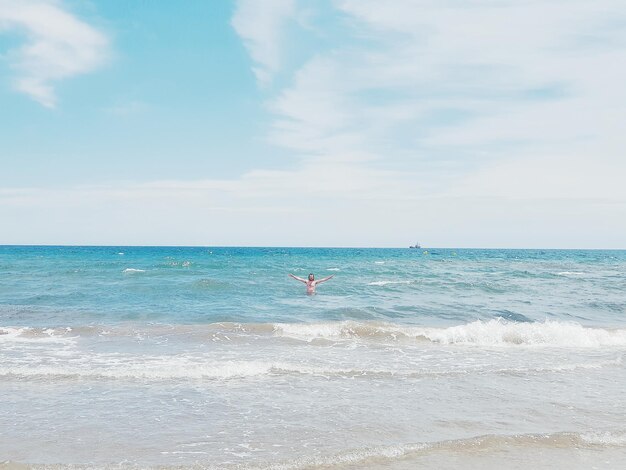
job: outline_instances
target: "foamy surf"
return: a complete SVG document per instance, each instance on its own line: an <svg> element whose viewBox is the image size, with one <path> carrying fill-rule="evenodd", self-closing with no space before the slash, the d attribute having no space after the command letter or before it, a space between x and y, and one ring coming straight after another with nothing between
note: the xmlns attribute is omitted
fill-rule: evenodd
<svg viewBox="0 0 626 470"><path fill-rule="evenodd" d="M380 281L373 281L368 283L368 285L373 286L382 286L400 284L410 284L413 282L409 280L382 280Z"/></svg>
<svg viewBox="0 0 626 470"><path fill-rule="evenodd" d="M408 326L378 323L334 322L299 324L275 324L275 334L310 341L314 339L366 339L370 338L389 339L407 339L424 340L439 344L451 345L502 346L541 346L594 348L609 346L626 347L626 329L609 329L585 327L576 323L552 321L529 323L512 322L499 319L486 321L477 321L461 325L443 328Z"/></svg>
<svg viewBox="0 0 626 470"><path fill-rule="evenodd" d="M52 356L45 361L27 360L11 363L5 360L0 367L0 377L30 379L63 380L94 379L163 381L180 380L220 380L292 376L309 376L330 379L356 379L365 380L408 379L458 377L473 375L492 375L533 376L538 374L565 373L611 367L620 367L623 363L622 357L586 362L573 362L530 367L512 366L504 367L488 364L447 364L434 361L428 366L412 366L408 364L388 364L384 367L370 367L360 364L349 367L326 364L263 360L216 361L206 356L130 356L90 354Z"/></svg>
<svg viewBox="0 0 626 470"><path fill-rule="evenodd" d="M227 361L222 363L193 361L178 358L136 357L124 360L114 357L105 357L96 362L86 361L65 362L61 364L23 364L11 366L0 365L0 376L10 377L60 379L112 379L153 380L198 379L228 379L268 375L276 365L271 363L258 361Z"/></svg>
<svg viewBox="0 0 626 470"><path fill-rule="evenodd" d="M4 342L6 346L9 343L46 343L73 344L73 338L70 334L72 330L68 327L64 328L41 328L19 327L0 327L0 344Z"/></svg>
<svg viewBox="0 0 626 470"><path fill-rule="evenodd" d="M315 455L308 455L307 449L303 449L300 456L288 459L253 462L243 460L252 456L251 452L260 450L247 444L240 444L237 451L228 448L229 454L240 462L230 461L217 465L207 457L210 453L200 449L211 441L201 441L193 444L193 449L161 451L160 455L191 455L196 460L185 465L137 465L130 462L110 464L23 464L16 461L0 462L0 468L11 470L34 469L40 470L49 469L61 470L72 469L122 469L126 468L169 469L192 468L210 470L261 470L370 469L459 468L459 462L464 462L462 468L510 468L514 469L539 468L566 468L620 468L626 460L623 454L626 434L622 429L587 433L571 432L559 432L512 434L487 434L455 439L413 442L355 447L336 452L320 452ZM579 455L587 456L598 464L613 462L614 465L577 466ZM588 437L601 434L606 439L596 440ZM607 455L614 459L607 461ZM571 461L566 456L574 456Z"/></svg>
<svg viewBox="0 0 626 470"><path fill-rule="evenodd" d="M444 345L495 347L544 347L579 348L626 347L626 329L612 329L583 326L577 323L547 320L542 322L518 322L501 319L481 320L450 327L430 327L406 325L372 321L347 321L296 323L235 323L187 324L171 325L165 324L141 325L133 324L104 327L93 326L45 328L0 326L0 341L45 341L60 342L91 336L151 338L185 337L187 341L244 341L248 338L284 338L310 342L314 340L344 341L349 340L386 342L413 341Z"/></svg>
<svg viewBox="0 0 626 470"><path fill-rule="evenodd" d="M134 273L141 273L146 272L146 270L134 268L127 268L123 270L123 273L131 274Z"/></svg>
<svg viewBox="0 0 626 470"><path fill-rule="evenodd" d="M249 469L268 470L292 470L326 468L385 468L401 460L410 460L419 464L419 458L437 453L448 456L451 454L473 456L477 453L489 454L505 450L509 451L513 450L525 452L548 451L555 449L586 449L598 451L603 448L619 448L626 445L626 433L622 431L607 431L599 433L607 438L597 440L588 438L596 433L554 432L556 433L504 435L491 434L461 439L375 446L353 449L332 455L299 458L289 461L271 464L245 467ZM527 457L527 462L532 459Z"/></svg>

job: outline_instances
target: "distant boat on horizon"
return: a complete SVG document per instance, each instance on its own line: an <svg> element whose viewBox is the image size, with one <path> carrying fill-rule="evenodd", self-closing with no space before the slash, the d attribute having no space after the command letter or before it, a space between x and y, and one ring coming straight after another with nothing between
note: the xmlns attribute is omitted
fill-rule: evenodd
<svg viewBox="0 0 626 470"><path fill-rule="evenodd" d="M417 249L421 248L421 246L419 242L416 242L415 245L412 245L408 247L412 249Z"/></svg>

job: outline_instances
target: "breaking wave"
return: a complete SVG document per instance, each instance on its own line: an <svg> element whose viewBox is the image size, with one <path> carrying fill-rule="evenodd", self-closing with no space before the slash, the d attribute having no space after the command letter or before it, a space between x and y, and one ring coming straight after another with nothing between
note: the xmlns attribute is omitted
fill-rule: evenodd
<svg viewBox="0 0 626 470"><path fill-rule="evenodd" d="M570 449L578 451L586 449L595 452L609 448L620 449L626 445L626 433L621 430L585 433L559 432L540 434L515 434L511 435L493 434L457 439L423 442L370 446L350 449L334 453L300 457L276 462L258 463L241 463L221 465L215 465L209 462L198 462L188 468L256 470L286 470L344 468L383 468L405 459L408 464L415 463L420 469L419 459L437 452L443 457L442 462L449 462L444 456L449 456L458 467L458 459L464 456L473 457L504 451L520 453L539 452ZM98 468L140 468L134 465L110 464L97 465L91 464L56 464L52 465L32 464L27 465L12 461L7 461L8 468L59 469L77 469L84 470ZM141 468L184 468L180 466L164 466L142 466ZM200 451L170 453L181 453L206 454Z"/></svg>
<svg viewBox="0 0 626 470"><path fill-rule="evenodd" d="M439 451L460 453L481 451L485 452L503 450L519 449L525 452L535 449L578 449L582 448L595 449L611 447L622 447L626 445L626 433L622 431L609 431L597 433L584 433L562 432L544 434L486 435L462 439L367 447L349 450L332 455L326 455L300 458L289 461L263 466L256 466L251 468L274 470L295 470L307 468L332 468L345 465L367 467L372 464L381 465L402 459L417 458L433 451Z"/></svg>
<svg viewBox="0 0 626 470"><path fill-rule="evenodd" d="M599 347L610 346L626 346L626 329L609 329L585 327L576 323L549 321L530 323L512 322L500 319L485 321L478 321L446 328L437 328L368 323L345 322L300 324L275 324L276 335L288 336L309 341L317 338L334 339L374 338L413 339L448 345L511 346Z"/></svg>
<svg viewBox="0 0 626 470"><path fill-rule="evenodd" d="M251 337L281 338L310 342L316 340L343 341L348 340L373 341L414 341L445 345L469 345L489 347L553 347L576 348L626 347L626 329L615 329L588 327L572 322L563 322L547 320L542 322L518 322L499 318L486 321L477 321L450 327L426 327L370 321L344 321L309 323L237 323L229 322L205 324L188 324L170 325L164 324L142 325L130 324L126 325L43 328L23 327L0 327L0 341L20 341L35 340L60 342L85 336L139 336L143 338L167 336L183 336L189 340L200 341L222 339L229 340L245 339Z"/></svg>
<svg viewBox="0 0 626 470"><path fill-rule="evenodd" d="M409 366L400 367L385 365L369 367L358 364L346 367L340 365L262 360L235 360L217 361L206 356L183 355L169 356L139 356L95 354L78 356L49 357L45 360L31 359L16 362L4 361L0 366L0 377L54 380L105 379L161 381L166 380L213 380L281 376L312 376L325 378L356 379L368 380L377 379L400 379L450 377L473 375L509 375L513 376L568 372L622 366L623 357L590 362L554 364L532 367L480 365L463 365L452 367L437 363L430 366Z"/></svg>
<svg viewBox="0 0 626 470"><path fill-rule="evenodd" d="M409 280L400 280L396 281L390 280L383 280L381 281L373 281L368 283L368 285L373 286L397 285L400 284L410 284L413 282Z"/></svg>

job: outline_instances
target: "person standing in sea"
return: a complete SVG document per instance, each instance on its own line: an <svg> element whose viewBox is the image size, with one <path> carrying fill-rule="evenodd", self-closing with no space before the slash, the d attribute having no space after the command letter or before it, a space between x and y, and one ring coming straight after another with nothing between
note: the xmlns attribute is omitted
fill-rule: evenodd
<svg viewBox="0 0 626 470"><path fill-rule="evenodd" d="M308 280L301 278L289 273L290 277L306 284L307 294L314 294L317 285L327 281L331 279L334 275L329 276L325 278L319 280L315 280L314 274L312 273L308 275Z"/></svg>

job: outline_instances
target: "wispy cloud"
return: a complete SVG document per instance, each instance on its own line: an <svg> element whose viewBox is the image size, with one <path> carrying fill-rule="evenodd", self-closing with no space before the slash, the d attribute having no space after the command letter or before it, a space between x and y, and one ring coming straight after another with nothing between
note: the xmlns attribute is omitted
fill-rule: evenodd
<svg viewBox="0 0 626 470"><path fill-rule="evenodd" d="M15 71L14 85L17 90L26 94L46 107L55 107L57 100L54 89L55 82L94 70L105 62L109 51L109 40L105 34L70 13L57 0L0 0L0 33L22 34L26 43L19 48L9 51L10 64Z"/></svg>
<svg viewBox="0 0 626 470"><path fill-rule="evenodd" d="M270 140L277 145L291 149L307 159L317 156L334 161L352 160L356 165L397 168L410 172L415 166L441 169L441 191L446 192L445 184L451 173L461 178L496 161L526 159L533 165L539 165L537 153L560 162L566 154L581 165L587 155L587 164L620 165L624 134L618 128L626 108L626 94L622 85L626 80L626 29L615 26L626 23L626 15L617 0L604 0L599 3L558 0L550 2L479 2L466 5L457 2L336 0L333 15L342 15L345 35L332 50L316 51L294 74L290 84L267 99L274 118ZM416 173L416 184L424 184ZM535 166L532 171L541 172L541 166Z"/></svg>
<svg viewBox="0 0 626 470"><path fill-rule="evenodd" d="M556 133L563 138L563 128L557 120L542 130L532 124L507 126L507 119L531 109L540 117L549 108L567 115L573 102L578 100L592 106L594 112L606 107L610 95L619 107L623 107L624 91L619 85L626 73L626 41L626 32L614 28L610 34L603 27L615 21L620 2L604 0L603 5L567 1L539 2L485 2L462 7L458 2L438 3L419 1L380 2L364 0L352 1L336 2L360 42L350 41L348 46L338 46L329 53L316 55L294 74L294 83L270 100L276 116L274 142L297 150L342 153L347 141L353 150L357 145L369 149L378 141L388 148L413 152L416 159L436 147L441 148L446 145L482 145L495 141L541 140ZM590 119L585 119L578 127L569 129L571 134L578 134ZM583 40L594 42L594 47L580 47ZM603 66L611 73L599 73Z"/></svg>
<svg viewBox="0 0 626 470"><path fill-rule="evenodd" d="M512 190L502 185L499 193L476 194L473 188L470 196L460 187L457 194L441 195L416 194L409 181L396 174L386 177L375 171L358 174L349 166L327 168L322 166L298 171L253 172L238 180L163 181L148 183L124 183L56 189L28 188L0 190L0 219L20 222L7 225L0 234L0 243L152 244L302 246L405 246L416 237L428 244L437 246L544 247L623 247L626 200L618 200L608 191L602 194L584 192L578 197L561 197L558 190L548 198L527 199L525 191L521 199L513 197L522 184Z"/></svg>
<svg viewBox="0 0 626 470"><path fill-rule="evenodd" d="M626 14L621 0L478 1L474 2L412 0L387 2L375 0L337 0L333 2L260 1L240 0L232 23L249 50L258 81L273 84L260 92L269 112L269 142L290 152L291 160L283 169L263 169L263 163L233 179L206 179L70 188L63 190L23 189L0 192L0 220L22 219L3 232L4 242L26 241L19 234L35 237L47 227L59 227L58 238L47 242L334 245L401 245L418 240L442 246L623 247L626 236L626 199L623 118L626 112ZM308 43L300 48L288 23L306 6L309 12L307 28L325 38L324 46ZM285 43L300 55L297 61L284 61ZM61 229L72 226L71 238ZM71 220L85 220L79 228Z"/></svg>
<svg viewBox="0 0 626 470"><path fill-rule="evenodd" d="M238 0L237 8L232 20L232 25L243 40L255 64L253 70L258 81L263 84L269 83L275 73L279 70L284 49L287 42L284 30L285 23L295 15L295 0L267 0L263 1L249 0Z"/></svg>
<svg viewBox="0 0 626 470"><path fill-rule="evenodd" d="M371 194L387 202L388 213L394 213L397 227L408 209L404 201L426 201L444 217L459 217L464 208L475 214L479 205L484 214L465 220L468 225L457 227L466 233L483 226L485 241L506 230L500 223L508 210L520 209L520 219L506 222L521 231L534 220L541 220L547 233L559 234L558 220L609 217L610 210L625 217L626 187L613 175L626 173L626 135L621 128L626 109L626 13L620 0L602 0L592 3L580 0L473 2L411 0L388 2L373 0L334 0L331 9L316 16L342 22L333 47L311 51L283 88L274 90L266 99L273 118L269 139L273 144L292 150L307 166L340 164L351 168L355 179L367 173L369 180L385 181L384 187L371 188ZM390 172L403 175L400 193L389 190ZM263 46L271 50L278 38L267 35ZM422 232L428 229L421 217L412 224ZM320 30L334 22L321 19L314 26ZM613 229L626 235L625 224ZM599 210L597 204L608 204L612 209Z"/></svg>

